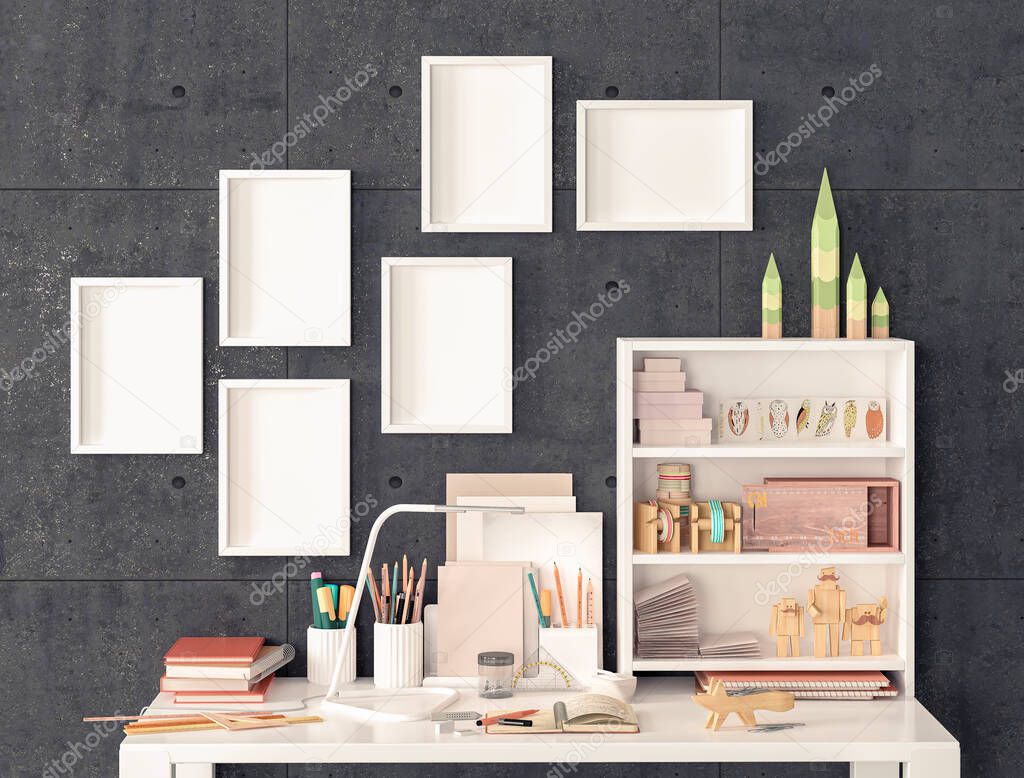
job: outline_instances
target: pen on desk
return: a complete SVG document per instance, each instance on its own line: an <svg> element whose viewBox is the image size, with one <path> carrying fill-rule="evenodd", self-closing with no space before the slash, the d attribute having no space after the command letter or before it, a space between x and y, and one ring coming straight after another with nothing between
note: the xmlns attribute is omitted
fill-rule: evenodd
<svg viewBox="0 0 1024 778"><path fill-rule="evenodd" d="M554 576L556 584L562 627L568 627L569 623L567 615L563 590L559 572L557 567L557 563L554 563Z"/></svg>
<svg viewBox="0 0 1024 778"><path fill-rule="evenodd" d="M582 569L579 567L578 574L577 597L577 628L582 628L583 622L583 597L582 593L583 589L582 582Z"/></svg>
<svg viewBox="0 0 1024 778"><path fill-rule="evenodd" d="M517 719L501 718L496 722L500 725L510 726L529 727L533 727L533 721L528 719Z"/></svg>
<svg viewBox="0 0 1024 778"><path fill-rule="evenodd" d="M477 726L488 726L497 723L502 719L518 719L538 713L540 709L530 709L519 711L505 713L479 719L475 722Z"/></svg>

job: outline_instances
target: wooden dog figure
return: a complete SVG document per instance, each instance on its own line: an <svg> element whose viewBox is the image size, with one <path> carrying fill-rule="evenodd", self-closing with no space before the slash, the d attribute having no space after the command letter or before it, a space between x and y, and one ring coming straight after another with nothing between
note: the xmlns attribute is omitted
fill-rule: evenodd
<svg viewBox="0 0 1024 778"><path fill-rule="evenodd" d="M851 639L851 656L863 656L865 652L865 643L870 643L870 652L873 657L882 655L880 635L880 625L886 621L888 601L886 597L882 597L878 605L872 604L859 604L847 609L843 626L843 639Z"/></svg>
<svg viewBox="0 0 1024 778"><path fill-rule="evenodd" d="M718 731L730 714L736 713L747 726L758 726L754 713L755 710L767 710L777 712L786 712L792 710L795 704L795 699L792 693L780 691L766 691L740 695L729 695L723 683L718 680L713 680L706 694L693 695L691 699L700 706L710 711L705 727Z"/></svg>

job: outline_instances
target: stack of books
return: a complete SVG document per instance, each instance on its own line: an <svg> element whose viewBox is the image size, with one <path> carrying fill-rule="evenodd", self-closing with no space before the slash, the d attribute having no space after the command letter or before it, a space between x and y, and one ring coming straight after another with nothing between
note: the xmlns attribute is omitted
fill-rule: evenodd
<svg viewBox="0 0 1024 778"><path fill-rule="evenodd" d="M792 692L797 699L825 699L868 700L883 697L894 697L898 695L898 691L884 674L876 671L820 672L815 671L791 672L700 671L695 674L698 691L706 691L713 680L721 680L729 693L750 689L763 690L778 690Z"/></svg>
<svg viewBox="0 0 1024 778"><path fill-rule="evenodd" d="M698 657L700 644L698 625L697 598L691 582L686 575L679 575L653 586L636 592L634 600L635 654L638 658L655 659L690 659Z"/></svg>
<svg viewBox="0 0 1024 778"><path fill-rule="evenodd" d="M634 371L634 416L638 429L638 443L643 446L675 445L692 446L711 445L712 419L703 417L703 392L686 389L686 376L680 358L644 358L644 371Z"/></svg>
<svg viewBox="0 0 1024 778"><path fill-rule="evenodd" d="M710 659L734 659L761 658L761 651L757 636L750 632L740 632L713 636L708 636L700 642L700 657Z"/></svg>
<svg viewBox="0 0 1024 778"><path fill-rule="evenodd" d="M164 656L165 672L160 681L160 691L173 693L175 704L234 703L263 703L276 671L293 659L296 652L291 645L267 646L262 637L184 637L179 639Z"/></svg>

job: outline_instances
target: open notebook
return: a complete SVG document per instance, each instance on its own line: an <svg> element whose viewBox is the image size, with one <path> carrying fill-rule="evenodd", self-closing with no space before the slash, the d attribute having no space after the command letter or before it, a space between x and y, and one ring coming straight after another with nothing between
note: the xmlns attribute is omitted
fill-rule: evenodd
<svg viewBox="0 0 1024 778"><path fill-rule="evenodd" d="M527 727L494 724L486 727L487 734L535 734L596 732L609 733L638 733L639 727L635 712L632 706L614 697L597 694L581 694L563 702L556 702L551 711L541 711L525 718L533 721L533 726ZM487 712L486 717L498 716L502 712Z"/></svg>

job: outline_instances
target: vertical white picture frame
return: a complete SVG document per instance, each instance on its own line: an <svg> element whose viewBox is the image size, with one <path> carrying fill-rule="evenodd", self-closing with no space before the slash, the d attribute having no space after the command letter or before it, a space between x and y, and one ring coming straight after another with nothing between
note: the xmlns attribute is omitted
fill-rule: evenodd
<svg viewBox="0 0 1024 778"><path fill-rule="evenodd" d="M351 173L347 170L221 170L219 179L220 247L220 346L350 346L351 340Z"/></svg>
<svg viewBox="0 0 1024 778"><path fill-rule="evenodd" d="M348 555L350 520L350 380L344 379L227 379L219 381L219 552L221 556Z"/></svg>
<svg viewBox="0 0 1024 778"><path fill-rule="evenodd" d="M383 258L381 263L382 433L512 433L512 301L513 285L512 258Z"/></svg>
<svg viewBox="0 0 1024 778"><path fill-rule="evenodd" d="M203 278L83 278L70 279L70 346L71 350L70 413L70 449L72 454L200 454L203 450Z"/></svg>
<svg viewBox="0 0 1024 778"><path fill-rule="evenodd" d="M667 100L645 101L577 101L577 229L615 231L744 231L753 229L753 102L748 100Z"/></svg>
<svg viewBox="0 0 1024 778"><path fill-rule="evenodd" d="M423 232L552 232L552 58L548 56L430 56L422 58L421 184Z"/></svg>

